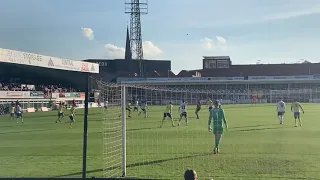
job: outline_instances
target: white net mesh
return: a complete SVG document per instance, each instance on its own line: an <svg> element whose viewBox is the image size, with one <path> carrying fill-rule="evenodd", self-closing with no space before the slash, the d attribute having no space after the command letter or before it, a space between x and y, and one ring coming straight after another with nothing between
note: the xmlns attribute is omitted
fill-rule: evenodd
<svg viewBox="0 0 320 180"><path fill-rule="evenodd" d="M123 131L123 123L120 116L122 107L128 107L126 117L126 163L127 177L174 179L180 179L186 169L195 169L202 178L229 179L250 179L249 177L257 177L261 174L270 174L281 175L291 167L281 166L289 160L277 154L292 146L287 146L284 140L277 142L277 148L271 158L268 153L274 149L270 149L270 142L274 142L273 132L279 132L284 139L292 137L284 135L283 130L276 131L279 127L274 123L274 108L270 106L236 105L240 104L250 104L253 96L257 97L259 103L274 103L280 98L292 99L297 97L300 102L313 102L320 101L320 91L300 88L299 90L283 89L276 90L277 86L270 88L251 85L246 85L247 89L238 89L238 85L231 89L219 89L191 86L150 86L126 85L126 103L122 103L121 90L121 85L99 84L101 102L109 100L108 110L103 109L104 177L119 177L123 175L122 161L123 157L122 141ZM208 99L221 100L231 127L223 136L222 145L222 156L211 156L214 145L214 137L212 133L208 133L207 128L209 113L206 104ZM177 126L181 115L178 108L182 100L186 101L188 105L187 109L188 127L182 118L181 126ZM165 108L170 102L174 105L172 114L175 127L171 126L170 118L165 119L162 129L160 128L165 112ZM195 113L198 100L203 104L197 120Z"/></svg>
<svg viewBox="0 0 320 180"><path fill-rule="evenodd" d="M213 143L212 135L206 131L208 116L208 110L205 106L208 99L219 98L210 91L192 91L179 88L170 88L150 86L126 86L126 99L127 105L130 109L127 113L126 125L127 129L126 139L127 150L126 154L127 160L127 177L164 178L168 178L181 177L181 172L188 168L204 169L202 161L206 159L212 151ZM103 103L106 99L109 101L108 110L103 110L104 171L104 177L118 177L122 175L121 167L122 153L122 139L121 118L119 118L121 100L120 89L122 88L118 85L100 84L100 96ZM187 127L185 118L181 118L181 125L177 127L180 117L179 106L183 99L188 104L187 111L188 126L196 126L201 127L198 131ZM167 118L163 124L163 128L160 128L164 115L165 108L170 102L174 105L172 114L175 126L171 128L171 120ZM196 118L195 110L198 100L203 104L200 116L200 120ZM158 172L165 172L165 175Z"/></svg>
<svg viewBox="0 0 320 180"><path fill-rule="evenodd" d="M99 98L101 105L103 128L102 135L103 133L103 177L118 177L122 176L122 168L121 164L122 160L122 131L121 108L121 86L117 85L109 84L105 84L101 82L98 82L98 86L100 91Z"/></svg>
<svg viewBox="0 0 320 180"><path fill-rule="evenodd" d="M181 177L181 173L188 168L198 168L203 163L199 163L199 159L203 158L210 153L210 145L208 142L212 140L206 131L195 131L191 128L186 127L185 118L181 119L181 125L177 127L179 121L180 113L178 109L182 99L188 103L187 111L188 125L192 126L199 121L195 119L195 105L198 100L206 101L212 95L208 92L195 92L182 89L172 89L163 87L149 86L132 86L127 88L127 101L131 103L133 108L138 110L132 112L132 117L127 119L127 147L128 177L134 177L175 178ZM172 116L176 127L172 127L171 121L168 117L163 124L163 128L160 128L165 110L170 101L173 105L173 109ZM207 122L207 117L203 117L202 121L205 125ZM160 175L159 172L166 173ZM143 107L147 104L147 108ZM206 111L205 107L202 111ZM205 146L207 148L201 149Z"/></svg>

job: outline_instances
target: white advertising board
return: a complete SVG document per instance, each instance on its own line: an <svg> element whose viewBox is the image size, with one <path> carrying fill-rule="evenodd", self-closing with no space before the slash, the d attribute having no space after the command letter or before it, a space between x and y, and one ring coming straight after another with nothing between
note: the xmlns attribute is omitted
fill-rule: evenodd
<svg viewBox="0 0 320 180"><path fill-rule="evenodd" d="M0 48L0 62L25 65L41 67L46 68L63 70L90 73L99 73L99 64L86 62L82 61L78 61L66 59L58 58L47 56L37 54L18 51Z"/></svg>
<svg viewBox="0 0 320 180"><path fill-rule="evenodd" d="M30 97L30 92L28 91L0 91L0 99L17 99L30 98L31 96Z"/></svg>

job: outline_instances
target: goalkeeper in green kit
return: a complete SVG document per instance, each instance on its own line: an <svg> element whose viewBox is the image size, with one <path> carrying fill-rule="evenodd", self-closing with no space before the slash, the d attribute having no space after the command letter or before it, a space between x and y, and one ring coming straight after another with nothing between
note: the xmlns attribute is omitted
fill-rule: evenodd
<svg viewBox="0 0 320 180"><path fill-rule="evenodd" d="M221 107L220 109L220 104L219 100L216 100L214 104L214 109L211 110L208 122L208 129L210 133L213 129L213 132L215 136L215 143L214 154L219 153L219 144L220 144L224 128L223 129L223 125L224 123L226 130L228 127L225 116L224 110Z"/></svg>

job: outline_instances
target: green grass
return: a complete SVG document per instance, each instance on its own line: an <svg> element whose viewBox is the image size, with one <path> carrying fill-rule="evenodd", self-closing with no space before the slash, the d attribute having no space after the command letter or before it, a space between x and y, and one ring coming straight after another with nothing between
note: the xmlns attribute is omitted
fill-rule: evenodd
<svg viewBox="0 0 320 180"><path fill-rule="evenodd" d="M198 173L200 179L286 179L320 179L320 135L319 104L303 104L306 112L303 116L303 126L295 128L292 113L285 114L285 124L281 126L278 122L274 105L259 105L255 107L250 105L236 105L224 106L229 126L229 130L224 134L221 146L221 154L215 156L211 153L213 145L213 135L207 131L207 122L208 112L206 108L201 111L200 120L194 118L193 107L189 107L189 126L170 127L170 121L166 122L163 128L159 129L164 107L150 107L149 118L145 119L134 114L132 118L127 120L127 176L134 177L172 179L181 179L186 168L194 168ZM25 114L25 124L17 124L5 116L0 116L0 177L81 177L82 164L83 110L77 110L77 121L71 130L62 124L55 124L57 111ZM102 177L103 160L102 127L100 109L90 109L89 121L88 152L88 176ZM177 117L177 110L173 115Z"/></svg>

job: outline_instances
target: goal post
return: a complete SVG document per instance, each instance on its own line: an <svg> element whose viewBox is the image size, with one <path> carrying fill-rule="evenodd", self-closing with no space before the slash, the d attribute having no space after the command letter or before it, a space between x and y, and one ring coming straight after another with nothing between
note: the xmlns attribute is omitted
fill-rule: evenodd
<svg viewBox="0 0 320 180"><path fill-rule="evenodd" d="M97 86L99 90L99 98L101 109L102 124L103 146L103 177L108 178L115 178L122 177L126 175L126 115L126 88L124 85L105 83L101 81L97 81Z"/></svg>
<svg viewBox="0 0 320 180"><path fill-rule="evenodd" d="M126 87L127 86L123 85L121 87L121 110L122 128L122 161L122 177L125 177L126 175L126 93Z"/></svg>

